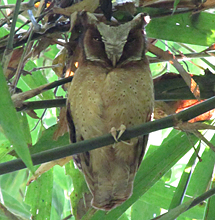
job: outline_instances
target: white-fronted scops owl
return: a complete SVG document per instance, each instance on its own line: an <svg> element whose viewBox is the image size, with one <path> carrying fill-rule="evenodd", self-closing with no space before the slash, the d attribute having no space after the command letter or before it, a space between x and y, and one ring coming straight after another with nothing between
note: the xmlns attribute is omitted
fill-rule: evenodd
<svg viewBox="0 0 215 220"><path fill-rule="evenodd" d="M108 24L99 21L93 14L85 12L81 16L81 22L84 28L83 35L80 42L81 54L79 60L79 66L76 71L68 93L67 106L67 118L70 131L70 136L71 142L81 141L106 134L114 127L118 129L122 125L129 127L150 121L154 102L153 83L148 61L145 55L145 38L143 29L146 24L143 14L139 14L130 21L123 24L112 23ZM98 209L109 210L119 205L129 198L132 194L134 177L142 160L147 142L148 135L136 137L126 142L120 142L87 152L78 154L73 157L76 164L82 170L89 188L93 196L92 202L92 206Z"/></svg>

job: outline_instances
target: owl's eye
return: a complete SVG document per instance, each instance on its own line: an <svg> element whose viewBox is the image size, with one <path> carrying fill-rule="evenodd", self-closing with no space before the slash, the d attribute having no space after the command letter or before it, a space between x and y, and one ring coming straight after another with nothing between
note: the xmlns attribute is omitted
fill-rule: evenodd
<svg viewBox="0 0 215 220"><path fill-rule="evenodd" d="M94 39L92 40L99 42L103 41L102 40L101 37L96 36L92 38Z"/></svg>

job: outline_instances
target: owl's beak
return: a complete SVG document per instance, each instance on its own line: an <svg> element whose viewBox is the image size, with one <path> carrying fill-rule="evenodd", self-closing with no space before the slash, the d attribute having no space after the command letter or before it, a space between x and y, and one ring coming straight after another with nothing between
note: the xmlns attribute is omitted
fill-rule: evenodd
<svg viewBox="0 0 215 220"><path fill-rule="evenodd" d="M121 56L120 56L117 54L108 54L108 58L112 63L113 67L115 67Z"/></svg>

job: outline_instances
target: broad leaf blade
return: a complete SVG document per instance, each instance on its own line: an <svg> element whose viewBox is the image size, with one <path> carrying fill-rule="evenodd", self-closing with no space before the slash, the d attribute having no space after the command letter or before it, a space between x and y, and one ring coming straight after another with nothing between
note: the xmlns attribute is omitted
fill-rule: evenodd
<svg viewBox="0 0 215 220"><path fill-rule="evenodd" d="M215 40L215 29L214 27L215 15L210 13L202 12L199 14L194 16L190 13L179 14L171 16L153 18L146 28L147 36L153 38L179 42L191 44L202 45L207 46L213 44ZM181 34L175 34L179 32Z"/></svg>
<svg viewBox="0 0 215 220"><path fill-rule="evenodd" d="M12 102L11 98L5 78L3 72L2 67L0 67L0 86L1 90L0 97L1 102L0 109L0 124L2 127L5 135L9 140L11 144L14 148L19 157L20 157L29 169L33 172L33 165L29 151L24 134L18 119L17 113Z"/></svg>
<svg viewBox="0 0 215 220"><path fill-rule="evenodd" d="M193 200L192 198L191 200L190 200L171 210L166 214L159 219L161 220L168 220L177 218L177 217L188 209Z"/></svg>
<svg viewBox="0 0 215 220"><path fill-rule="evenodd" d="M28 186L27 192L25 200L27 204L31 206L31 210L32 218L36 220L45 219L50 219L51 208L52 202L53 179L53 169L52 169L45 173L39 178Z"/></svg>

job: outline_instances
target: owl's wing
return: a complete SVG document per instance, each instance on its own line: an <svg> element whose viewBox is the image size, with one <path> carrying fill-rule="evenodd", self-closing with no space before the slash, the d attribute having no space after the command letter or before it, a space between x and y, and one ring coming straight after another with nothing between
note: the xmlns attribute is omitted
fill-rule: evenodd
<svg viewBox="0 0 215 220"><path fill-rule="evenodd" d="M67 106L67 110L66 115L69 129L70 137L71 144L72 143L76 143L76 133L74 124L73 119L71 113L70 103L68 101Z"/></svg>
<svg viewBox="0 0 215 220"><path fill-rule="evenodd" d="M145 153L146 148L148 140L148 135L144 135L139 137L138 136L138 140L140 147L141 145L142 150L140 154L138 164L138 169L142 161L143 157Z"/></svg>
<svg viewBox="0 0 215 220"><path fill-rule="evenodd" d="M76 133L74 124L73 119L71 113L70 104L68 101L67 106L67 113L66 113L68 125L69 128L70 140L71 143L76 143ZM74 155L73 154L73 159L75 163L80 170L82 170L81 162L80 158L78 154Z"/></svg>

